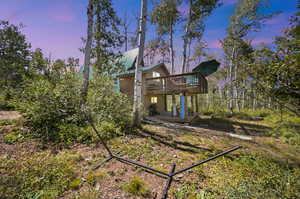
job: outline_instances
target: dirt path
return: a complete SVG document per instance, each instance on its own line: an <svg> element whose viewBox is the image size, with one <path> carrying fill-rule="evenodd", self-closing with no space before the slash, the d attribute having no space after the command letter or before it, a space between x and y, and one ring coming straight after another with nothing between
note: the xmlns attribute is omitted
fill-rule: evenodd
<svg viewBox="0 0 300 199"><path fill-rule="evenodd" d="M18 119L22 117L22 115L15 111L0 111L0 120L11 120Z"/></svg>
<svg viewBox="0 0 300 199"><path fill-rule="evenodd" d="M240 135L237 134L220 131L215 130L211 130L200 127L197 127L186 125L174 123L163 121L153 117L147 117L146 120L144 120L145 123L158 125L163 126L169 129L169 130L174 129L188 130L191 131L200 132L209 131L209 133L220 134L224 136L228 136L234 138L240 139L241 140L250 141L254 139L252 136L248 136Z"/></svg>

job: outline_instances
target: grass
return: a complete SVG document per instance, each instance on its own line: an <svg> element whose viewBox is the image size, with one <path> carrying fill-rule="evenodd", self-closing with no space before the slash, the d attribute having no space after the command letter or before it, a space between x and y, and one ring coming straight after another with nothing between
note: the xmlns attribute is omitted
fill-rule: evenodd
<svg viewBox="0 0 300 199"><path fill-rule="evenodd" d="M31 154L23 153L17 158L8 158L2 157L0 160L1 176L0 180L0 184L4 185L6 186L0 186L0 195L4 198L10 199L11 198L54 198L58 196L70 187L76 178L75 172L71 162L66 160L64 155L53 156L50 152L44 151L46 152L37 153L33 155Z"/></svg>
<svg viewBox="0 0 300 199"><path fill-rule="evenodd" d="M153 125L143 125L143 131L139 131L137 136L133 134L111 138L108 143L114 152L122 151L119 155L142 162L150 166L168 172L172 164L176 162L176 168L179 169L208 158L219 152L237 145L242 145L242 149L186 172L180 177L176 176L169 193L171 199L191 199L262 198L284 198L289 199L300 198L300 164L298 136L299 118L284 113L283 122L279 114L267 114L263 111L250 112L244 112L253 118L263 116L263 120L257 121L244 117L236 116L229 118L220 115L213 119L207 118L211 123L201 130L197 131L192 131L180 129L168 129ZM141 169L122 164L114 160L106 163L95 172L91 169L98 164L108 155L102 146L96 147L92 145L78 145L65 148L56 148L52 150L38 149L30 153L23 149L0 155L0 184L6 186L0 186L0 194L4 199L17 198L60 198L64 199L75 198L91 199L100 198L146 198L161 191L165 180L146 172ZM228 137L214 125L217 120L225 123L218 123L219 127L223 125L231 125L231 128L236 130L241 123L251 134L253 141L245 141ZM16 129L0 135L0 143L16 132L18 128L12 127ZM10 147L17 147L16 142L11 142ZM5 123L3 127L8 126L16 124ZM28 140L24 140L21 144L26 145ZM260 133L253 133L260 129Z"/></svg>
<svg viewBox="0 0 300 199"><path fill-rule="evenodd" d="M131 178L127 183L122 186L122 189L127 192L135 196L141 196L146 197L150 196L150 192L146 185L146 184L141 178L134 176L136 177Z"/></svg>

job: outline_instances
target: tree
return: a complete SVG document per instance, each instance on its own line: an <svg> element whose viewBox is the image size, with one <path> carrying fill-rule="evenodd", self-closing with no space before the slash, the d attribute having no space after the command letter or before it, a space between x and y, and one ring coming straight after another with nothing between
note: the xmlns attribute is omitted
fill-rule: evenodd
<svg viewBox="0 0 300 199"><path fill-rule="evenodd" d="M129 30L128 29L130 25L130 22L128 21L128 17L126 12L122 21L121 20L121 25L123 29L124 39L125 48L125 52L128 51L129 34Z"/></svg>
<svg viewBox="0 0 300 199"><path fill-rule="evenodd" d="M143 60L146 31L146 26L147 6L147 0L142 0L141 3L140 25L139 28L139 50L135 68L135 72L134 91L134 96L133 117L133 126L137 126L138 128L141 124L142 110L142 102L141 104L142 98L142 72L140 68L142 64Z"/></svg>
<svg viewBox="0 0 300 199"><path fill-rule="evenodd" d="M229 87L228 92L229 100L228 107L232 112L233 108L233 98L238 98L239 94L237 87L238 87L238 66L243 66L240 62L241 53L245 53L245 51L243 50L246 43L245 38L250 32L259 31L262 26L266 20L272 17L278 13L265 14L261 10L267 6L264 0L239 0L236 8L234 13L230 19L230 24L227 30L227 36L222 42L223 47L225 54L225 56L229 63ZM238 101L236 99L236 105L239 109Z"/></svg>
<svg viewBox="0 0 300 199"><path fill-rule="evenodd" d="M112 0L110 0L95 1L95 13L96 19L95 23L92 50L93 54L92 58L96 57L95 66L95 73L103 75L110 75L116 73L119 69L118 64L116 64L111 60L116 60L117 55L116 50L122 45L123 41L123 37L122 37L119 29L121 22L112 6Z"/></svg>
<svg viewBox="0 0 300 199"><path fill-rule="evenodd" d="M182 54L183 52L182 63L182 73L187 72L186 67L188 61L189 63L189 53L187 53L188 45L190 49L191 42L196 39L198 40L198 43L201 39L205 28L204 22L205 18L206 17L212 13L212 12L218 5L219 0L186 0L188 3L189 7L189 11L187 16L185 20L186 21L185 28L185 33L183 37L183 49Z"/></svg>
<svg viewBox="0 0 300 199"><path fill-rule="evenodd" d="M7 21L0 21L0 90L2 91L6 90L6 97L9 98L10 94L9 90L17 88L21 86L24 78L30 75L30 67L29 63L30 57L30 47L31 47L29 43L27 43L25 35L22 34L20 30L23 26L16 26L11 24Z"/></svg>
<svg viewBox="0 0 300 199"><path fill-rule="evenodd" d="M300 16L298 12L296 15L291 18L291 26L285 30L285 36L277 37L272 48L264 47L255 51L255 62L252 66L251 75L256 81L255 85L262 94L272 97L276 103L278 103L297 115L300 116L300 39L300 33L299 29L300 25Z"/></svg>
<svg viewBox="0 0 300 199"><path fill-rule="evenodd" d="M174 53L173 41L174 27L179 21L180 19L180 14L178 10L178 5L179 5L181 1L179 0L162 0L154 9L151 15L151 23L156 24L156 28L158 35L164 35L168 34L169 36L169 47L171 66L171 72L173 73L175 72Z"/></svg>
<svg viewBox="0 0 300 199"><path fill-rule="evenodd" d="M89 3L87 9L88 24L87 29L87 38L85 47L84 51L85 55L84 58L84 63L83 78L84 76L83 84L81 92L82 101L83 105L86 101L88 91L89 81L90 63L91 55L91 51L93 32L93 28L94 20L93 22L94 14L94 0L89 0Z"/></svg>

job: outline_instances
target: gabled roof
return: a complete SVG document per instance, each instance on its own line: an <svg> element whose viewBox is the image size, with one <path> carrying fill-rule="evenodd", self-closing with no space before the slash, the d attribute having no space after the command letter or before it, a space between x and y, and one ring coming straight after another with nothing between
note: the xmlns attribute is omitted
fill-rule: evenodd
<svg viewBox="0 0 300 199"><path fill-rule="evenodd" d="M220 63L218 61L214 60L208 60L210 61L206 61L201 63L192 70L194 72L200 72L204 77L208 76L217 71L220 65Z"/></svg>
<svg viewBox="0 0 300 199"><path fill-rule="evenodd" d="M168 76L169 74L169 72L164 63L158 63L160 64L155 64L153 65L140 67L140 69L142 72L146 72L154 69L159 67L163 67L165 70ZM135 73L135 68L130 70L129 70L121 73L116 76L131 75Z"/></svg>
<svg viewBox="0 0 300 199"><path fill-rule="evenodd" d="M124 65L124 67L125 71L129 70L133 68L134 68L135 63L138 55L138 48L137 48L130 50L122 54L122 55L119 61L120 61L120 63Z"/></svg>

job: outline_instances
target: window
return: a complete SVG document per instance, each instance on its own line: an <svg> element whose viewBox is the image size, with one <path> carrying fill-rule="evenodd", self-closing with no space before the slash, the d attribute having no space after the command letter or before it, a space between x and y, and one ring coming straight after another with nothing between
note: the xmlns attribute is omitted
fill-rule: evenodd
<svg viewBox="0 0 300 199"><path fill-rule="evenodd" d="M160 73L153 71L153 77L155 78L156 77L160 77Z"/></svg>
<svg viewBox="0 0 300 199"><path fill-rule="evenodd" d="M156 104L157 102L157 97L151 97L151 102L152 104Z"/></svg>

